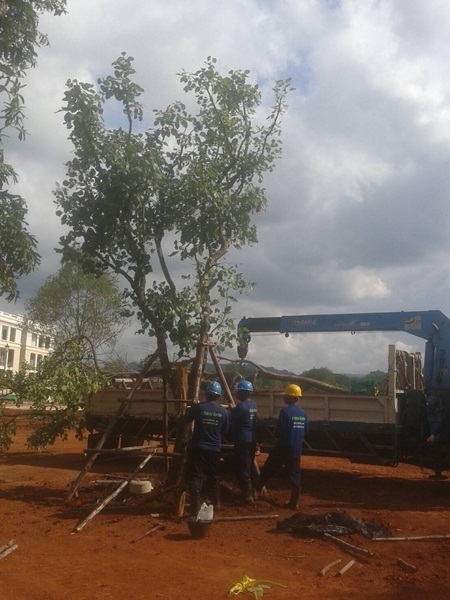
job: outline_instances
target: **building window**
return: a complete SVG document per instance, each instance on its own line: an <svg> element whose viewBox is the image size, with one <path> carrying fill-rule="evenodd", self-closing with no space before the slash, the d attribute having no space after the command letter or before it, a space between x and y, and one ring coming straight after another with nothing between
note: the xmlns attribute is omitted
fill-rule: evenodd
<svg viewBox="0 0 450 600"><path fill-rule="evenodd" d="M15 342L16 340L16 328L11 327L10 330L10 334L9 339L11 342Z"/></svg>
<svg viewBox="0 0 450 600"><path fill-rule="evenodd" d="M32 336L31 341L31 345L35 347L37 346L37 334L33 333Z"/></svg>
<svg viewBox="0 0 450 600"><path fill-rule="evenodd" d="M30 367L33 369L37 368L36 367L36 354L34 353L30 353Z"/></svg>
<svg viewBox="0 0 450 600"><path fill-rule="evenodd" d="M8 369L12 369L14 364L14 355L15 351L13 349L9 349L8 353L7 354L7 367Z"/></svg>
<svg viewBox="0 0 450 600"><path fill-rule="evenodd" d="M2 326L2 340L8 340L8 327L6 326Z"/></svg>

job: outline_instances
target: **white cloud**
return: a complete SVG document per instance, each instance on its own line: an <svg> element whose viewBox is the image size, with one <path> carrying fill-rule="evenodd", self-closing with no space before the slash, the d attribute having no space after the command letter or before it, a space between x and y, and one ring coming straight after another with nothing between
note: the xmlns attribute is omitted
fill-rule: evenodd
<svg viewBox="0 0 450 600"><path fill-rule="evenodd" d="M231 0L227 2L167 0L136 2L129 0L68 0L68 16L42 18L41 28L49 34L51 47L40 52L38 67L27 78L26 98L29 136L25 144L10 140L6 154L21 176L17 191L28 199L30 227L38 238L43 259L41 270L21 282L24 299L58 266L55 249L61 232L51 192L64 175L64 163L70 159L71 148L60 110L67 78L93 82L107 72L122 50L135 57L136 79L146 91L143 98L150 126L153 108L161 108L184 96L176 72L199 69L208 55L216 56L222 69L250 68L253 79L259 83L268 104L273 80L291 76L297 91L291 95L283 129L284 151L277 168L266 180L269 203L267 214L256 216L260 243L230 256L240 263L246 278L257 283L253 293L235 306L235 317L291 314L439 309L450 314L450 264L448 200L450 185L450 80L447 75L450 53L450 4L437 0L344 0L336 2L286 0L275 3L264 0ZM275 341L276 336L264 337L257 347L258 361L298 371L320 365L345 371L383 368L387 359L387 336L375 334L364 336L303 336ZM130 348L147 348L147 341L132 337ZM0 301L3 311L13 308Z"/></svg>

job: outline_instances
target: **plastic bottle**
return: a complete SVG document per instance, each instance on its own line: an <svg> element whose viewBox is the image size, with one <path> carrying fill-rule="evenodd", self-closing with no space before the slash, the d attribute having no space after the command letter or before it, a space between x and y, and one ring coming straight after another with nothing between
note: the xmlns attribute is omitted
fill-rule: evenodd
<svg viewBox="0 0 450 600"><path fill-rule="evenodd" d="M199 512L197 516L197 520L204 521L212 521L213 519L213 505L208 505L204 502L203 502L200 508Z"/></svg>

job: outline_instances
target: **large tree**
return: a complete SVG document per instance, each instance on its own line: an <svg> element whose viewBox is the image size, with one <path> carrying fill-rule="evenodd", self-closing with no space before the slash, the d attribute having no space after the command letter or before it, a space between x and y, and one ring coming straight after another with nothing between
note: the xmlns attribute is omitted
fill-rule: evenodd
<svg viewBox="0 0 450 600"><path fill-rule="evenodd" d="M48 44L47 36L39 31L39 16L47 12L59 15L65 12L66 0L0 0L0 29L1 33L0 52L0 100L2 107L0 111L0 295L5 295L9 301L18 297L17 278L32 271L39 263L36 239L28 230L26 202L22 197L10 191L11 185L17 182L17 177L13 167L4 161L3 141L9 131L15 131L21 141L25 137L24 112L23 81L27 70L35 66L37 61L37 48Z"/></svg>
<svg viewBox="0 0 450 600"><path fill-rule="evenodd" d="M209 57L203 68L194 73L181 72L180 78L186 92L194 95L197 110L191 114L182 102L176 102L163 110L155 110L154 126L145 131L140 123L145 116L139 98L143 91L133 80L132 58L123 53L113 64L113 74L98 80L98 89L87 83L69 80L64 102L65 121L74 147L74 159L67 164L67 178L55 191L59 215L70 232L60 240L66 258L80 260L85 268L101 268L121 275L126 283L125 295L136 308L143 330L155 336L161 363L169 378L168 343L174 344L182 355L196 350L195 374L201 373L206 344L211 336L218 345L230 346L232 321L230 317L233 294L242 292L247 287L236 267L227 263L224 259L231 246L238 248L258 241L251 215L264 209L266 204L265 192L261 185L264 173L271 170L281 151L280 120L290 86L289 81L277 81L274 86L274 104L268 115L260 115L262 98L258 86L249 83L249 71L233 70L224 75L218 72L215 59ZM109 128L104 116L104 104L111 99L120 104L124 118L123 127ZM198 392L198 376L190 391L190 397L195 398Z"/></svg>
<svg viewBox="0 0 450 600"><path fill-rule="evenodd" d="M50 276L26 304L27 319L41 327L45 327L55 335L58 342L62 343L71 338L88 340L93 349L97 349L106 344L112 346L124 328L125 324L122 314L122 296L115 277L105 273L98 274L84 273L79 266L65 263L55 275Z"/></svg>

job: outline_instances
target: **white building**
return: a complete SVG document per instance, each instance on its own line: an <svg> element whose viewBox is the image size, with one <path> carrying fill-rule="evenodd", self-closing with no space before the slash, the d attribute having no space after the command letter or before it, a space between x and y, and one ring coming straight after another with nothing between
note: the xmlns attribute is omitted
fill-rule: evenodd
<svg viewBox="0 0 450 600"><path fill-rule="evenodd" d="M32 370L36 370L40 362L43 358L51 353L51 338L47 335L29 331L24 325L24 317L0 311L0 371L5 370L9 370L13 372L17 372L21 364L26 361Z"/></svg>

